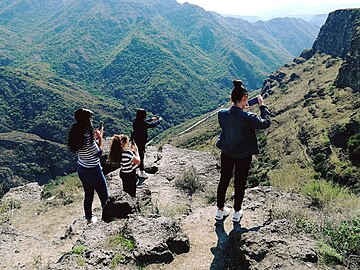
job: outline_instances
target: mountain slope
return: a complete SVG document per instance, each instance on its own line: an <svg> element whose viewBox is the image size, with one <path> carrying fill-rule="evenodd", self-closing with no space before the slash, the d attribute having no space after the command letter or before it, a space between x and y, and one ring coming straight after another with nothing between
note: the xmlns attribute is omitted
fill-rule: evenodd
<svg viewBox="0 0 360 270"><path fill-rule="evenodd" d="M359 109L360 97L356 88L337 88L334 84L341 66L346 67L347 61L351 61L352 71L342 71L358 85L359 78L356 74L358 67L356 58L348 57L344 60L324 53L326 50L333 51L325 46L326 42L333 33L326 34L332 28L326 24L322 29L314 47L318 49L318 53L305 51L302 55L305 59L301 57L294 60L295 62L284 66L276 71L265 81L262 91L267 97L266 102L273 114L271 127L267 130L259 133L259 141L262 148L262 153L253 167L249 185L255 185L261 182L284 186L288 189L300 191L306 181L315 178L321 178L329 180L337 184L344 185L357 192L360 187L359 163L360 159L359 154L360 113ZM182 134L182 127L167 131L159 138L163 143L171 141L173 145L195 149L212 148L219 132L216 113L198 126ZM328 25L338 21L345 21L344 27L358 23L358 10L335 11L329 15ZM338 43L337 47L341 49L342 54L358 50L356 39L357 35L343 39L343 44ZM346 47L354 37L353 48ZM250 110L258 111L255 106ZM336 23L336 29L341 31ZM166 139L165 133L170 134ZM352 31L347 32L350 36Z"/></svg>
<svg viewBox="0 0 360 270"><path fill-rule="evenodd" d="M1 25L6 29L15 33L24 33L24 40L17 40L23 45L25 41L31 50L22 53L21 61L29 62L44 61L51 63L53 69L70 79L81 81L90 88L98 88L98 82L94 82L94 78L99 78L99 70L111 60L121 45L136 28L141 37L144 33L151 41L156 41L157 37L165 37L164 42L157 45L171 50L168 45L179 44L177 53L179 58L185 58L182 54L187 50L190 55L198 55L200 51L204 57L194 59L195 63L209 63L209 71L198 71L202 78L206 78L213 73L225 71L222 77L231 77L241 75L251 88L256 88L260 86L260 81L275 68L294 57L293 50L284 45L281 41L270 37L279 34L274 27L271 33L267 32L266 26L258 26L239 19L229 20L216 14L207 12L199 7L187 4L180 5L175 1L112 1L93 0L81 1L62 1L58 2L38 0L24 1L18 1L12 5L7 2L3 3L3 7L0 11L2 18ZM296 20L288 30L301 38L302 42L293 42L302 50L310 45L315 37L318 29L309 24L305 25L302 20ZM10 62L17 57L17 51L4 54ZM136 66L131 69L127 69L128 74L137 74ZM287 19L279 19L281 25L290 25ZM223 84L216 84L215 88L223 87ZM275 55L267 59L266 55ZM238 61L245 63L239 66ZM192 81L192 87L197 82ZM13 64L20 64L16 60ZM232 53L237 58L231 57ZM39 9L40 4L43 8Z"/></svg>

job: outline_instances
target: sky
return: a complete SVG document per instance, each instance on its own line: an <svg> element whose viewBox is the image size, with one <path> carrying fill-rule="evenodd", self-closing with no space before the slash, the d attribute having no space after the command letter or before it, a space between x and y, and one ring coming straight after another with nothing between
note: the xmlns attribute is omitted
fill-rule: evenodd
<svg viewBox="0 0 360 270"><path fill-rule="evenodd" d="M177 2L182 3L186 2L197 5L208 11L214 11L221 14L225 14L249 16L257 16L263 19L270 19L274 17L278 17L302 15L327 14L332 11L343 8L360 8L360 0L245 0L177 0Z"/></svg>

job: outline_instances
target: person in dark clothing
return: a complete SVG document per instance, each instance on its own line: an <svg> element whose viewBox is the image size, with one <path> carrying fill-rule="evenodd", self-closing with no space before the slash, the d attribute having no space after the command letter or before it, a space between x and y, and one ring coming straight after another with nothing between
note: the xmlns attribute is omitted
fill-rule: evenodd
<svg viewBox="0 0 360 270"><path fill-rule="evenodd" d="M144 171L144 163L145 147L147 142L148 134L147 129L155 127L160 124L161 120L162 120L161 117L156 117L146 118L146 111L143 109L138 109L136 113L136 117L133 122L133 130L132 134L131 139L134 140L138 148L139 153L141 161L140 165L139 166L140 172L139 177L146 178L148 177L146 173Z"/></svg>
<svg viewBox="0 0 360 270"><path fill-rule="evenodd" d="M75 117L76 122L70 128L67 145L70 151L77 154L78 158L78 174L83 186L85 194L84 201L84 205L85 217L88 223L95 223L98 219L92 215L92 206L95 190L98 195L103 209L108 198L108 192L105 179L100 162L100 157L102 154L102 148L103 128L94 130L93 129L92 120L93 112L87 109L82 108L75 111Z"/></svg>
<svg viewBox="0 0 360 270"><path fill-rule="evenodd" d="M233 222L239 223L243 213L241 207L245 192L245 188L249 170L251 165L252 155L260 153L255 132L256 129L264 129L270 127L270 113L268 109L265 105L261 95L257 96L260 112L260 117L253 113L244 111L248 104L248 93L246 89L242 87L242 80L233 80L234 88L231 94L231 99L233 106L229 109L223 109L218 112L218 118L221 129L220 141L217 145L221 150L221 176L217 191L217 210L215 220L222 220L230 214L230 209L224 206L226 192L235 167L235 174L234 185L235 189L234 204Z"/></svg>

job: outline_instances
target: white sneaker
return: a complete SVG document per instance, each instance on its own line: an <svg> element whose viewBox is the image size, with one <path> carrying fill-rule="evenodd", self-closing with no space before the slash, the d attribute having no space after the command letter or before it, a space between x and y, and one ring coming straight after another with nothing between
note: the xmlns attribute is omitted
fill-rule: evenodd
<svg viewBox="0 0 360 270"><path fill-rule="evenodd" d="M232 221L235 222L240 222L241 219L243 215L243 212L241 208L240 211L236 212L233 213Z"/></svg>
<svg viewBox="0 0 360 270"><path fill-rule="evenodd" d="M218 209L216 213L215 220L216 220L220 221L225 219L225 218L229 216L230 212L230 209L226 207L224 207L223 210Z"/></svg>
<svg viewBox="0 0 360 270"><path fill-rule="evenodd" d="M145 179L149 177L144 171L141 171L139 175L138 176L142 178L146 178Z"/></svg>
<svg viewBox="0 0 360 270"><path fill-rule="evenodd" d="M93 218L87 220L87 223L90 224L95 224L97 221L98 220L96 216L91 217Z"/></svg>

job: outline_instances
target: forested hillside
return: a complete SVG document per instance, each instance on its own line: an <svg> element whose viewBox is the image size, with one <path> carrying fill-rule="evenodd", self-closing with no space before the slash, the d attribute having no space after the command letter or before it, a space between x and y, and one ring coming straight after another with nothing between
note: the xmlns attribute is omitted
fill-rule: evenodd
<svg viewBox="0 0 360 270"><path fill-rule="evenodd" d="M311 179L325 179L339 185L348 187L355 192L360 191L360 134L359 57L357 53L359 49L359 31L357 27L360 13L358 9L337 11L330 14L326 23L321 30L312 48L305 51L291 63L287 64L275 71L265 80L261 93L266 97L265 101L272 113L272 126L267 130L259 132L258 137L261 153L254 164L249 185L268 184L284 186L288 189L298 191ZM193 149L207 149L219 154L214 145L220 131L216 111L210 117L193 128L182 132L202 118L198 118L166 131L155 141L161 145L169 142L176 146ZM257 105L249 109L258 113ZM344 37L340 40L333 42L340 35Z"/></svg>
<svg viewBox="0 0 360 270"><path fill-rule="evenodd" d="M289 61L306 47L310 47L317 34L317 28L301 20L284 18L262 23L253 24L241 19L225 18L189 4L180 5L175 0L159 1L155 0L119 1L110 0L58 1L50 1L38 0L20 1L2 1L0 8L0 39L4 45L0 48L2 57L1 62L5 65L30 69L35 69L38 64L47 63L49 69L55 71L58 75L78 84L91 93L115 97L121 104L140 106L163 116L169 123L176 123L220 105L227 95L223 90L234 77L241 77L250 89L261 87L262 79L276 68Z"/></svg>
<svg viewBox="0 0 360 270"><path fill-rule="evenodd" d="M242 19L226 18L190 4L180 4L173 0L120 0L6 0L0 2L0 108L2 115L0 130L6 140L8 132L16 131L23 134L36 135L50 143L55 142L64 145L69 127L73 121L73 111L80 107L88 107L96 113L95 124L102 120L105 125L106 136L122 132L129 134L131 127L131 121L137 108L143 107L151 114L161 115L164 120L161 127L150 131L150 138L171 126L209 111L224 103L228 96L228 88L234 78L241 78L250 90L261 87L263 79L274 70L290 60L304 49L310 47L316 36L318 28L299 19L282 18L260 23L250 23ZM14 166L10 166L5 159L0 166L6 172L1 180L4 183L19 171L27 171ZM25 180L33 181L41 178L47 166L41 166L42 160L35 160L41 168L34 173L21 173ZM0 153L6 155L9 144L5 141ZM74 157L64 156L67 161ZM14 163L23 161L12 159ZM31 179L26 179L26 175L31 175Z"/></svg>

